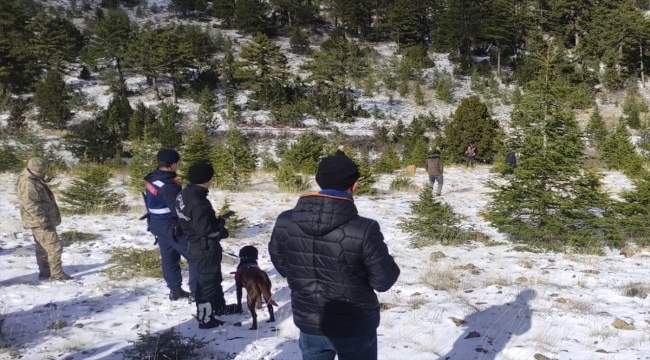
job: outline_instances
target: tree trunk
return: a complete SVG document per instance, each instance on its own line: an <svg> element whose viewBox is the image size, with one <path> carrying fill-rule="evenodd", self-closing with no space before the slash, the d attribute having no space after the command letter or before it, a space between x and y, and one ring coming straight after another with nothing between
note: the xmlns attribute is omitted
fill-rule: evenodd
<svg viewBox="0 0 650 360"><path fill-rule="evenodd" d="M643 57L643 46L644 45L640 44L640 71L641 75L642 87L645 88L644 66Z"/></svg>
<svg viewBox="0 0 650 360"><path fill-rule="evenodd" d="M290 28L292 26L291 17L291 12L289 11L287 11L288 24Z"/></svg>
<svg viewBox="0 0 650 360"><path fill-rule="evenodd" d="M121 69L120 60L121 59L117 58L115 59L116 63L116 67L115 65L117 72L118 70L119 79L122 83L124 81L123 74Z"/></svg>
<svg viewBox="0 0 650 360"><path fill-rule="evenodd" d="M576 31L574 34L575 47L577 48L579 44L580 40L580 36L579 32Z"/></svg>
<svg viewBox="0 0 650 360"><path fill-rule="evenodd" d="M500 48L498 48L497 51L497 75L499 76L502 74L500 73L501 67L501 61L500 52Z"/></svg>
<svg viewBox="0 0 650 360"><path fill-rule="evenodd" d="M156 94L156 99L159 100L160 100L159 87L158 89L157 77L155 76L152 77L153 83L153 87Z"/></svg>
<svg viewBox="0 0 650 360"><path fill-rule="evenodd" d="M177 90L176 79L172 74L172 83L173 97L173 101L175 105L177 102Z"/></svg>

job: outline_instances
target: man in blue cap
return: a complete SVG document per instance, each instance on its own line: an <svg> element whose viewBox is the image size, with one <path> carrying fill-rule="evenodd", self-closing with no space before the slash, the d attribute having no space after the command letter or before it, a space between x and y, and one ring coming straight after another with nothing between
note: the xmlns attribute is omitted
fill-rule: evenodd
<svg viewBox="0 0 650 360"><path fill-rule="evenodd" d="M176 199L182 188L181 183L175 179L179 164L180 156L175 150L164 149L159 151L157 155L158 169L145 176L145 197L148 219L148 229L155 237L161 252L163 277L170 291L169 299L173 301L188 297L192 302L196 285L196 268L194 263L188 259L186 238L177 231L178 218L175 206ZM189 270L189 284L190 294L181 288L182 276L179 262L182 255L188 262Z"/></svg>

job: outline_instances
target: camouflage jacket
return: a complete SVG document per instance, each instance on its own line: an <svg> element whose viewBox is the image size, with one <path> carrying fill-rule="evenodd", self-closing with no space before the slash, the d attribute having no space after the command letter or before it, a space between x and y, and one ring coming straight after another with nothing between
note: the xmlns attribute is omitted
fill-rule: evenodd
<svg viewBox="0 0 650 360"><path fill-rule="evenodd" d="M61 217L59 209L53 194L47 185L39 178L27 169L25 169L19 174L17 185L17 193L19 200L20 210L23 227L28 229L37 228L44 228L61 225Z"/></svg>

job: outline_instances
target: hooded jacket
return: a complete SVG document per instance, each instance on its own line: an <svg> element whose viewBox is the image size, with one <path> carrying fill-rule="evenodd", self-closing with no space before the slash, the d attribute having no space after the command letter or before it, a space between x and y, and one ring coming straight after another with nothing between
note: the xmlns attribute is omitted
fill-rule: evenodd
<svg viewBox="0 0 650 360"><path fill-rule="evenodd" d="M354 202L347 198L314 193L302 196L298 201L294 209L283 212L277 219L269 245L269 251L272 262L278 272L287 279L290 288L294 323L302 331L308 334L341 337L353 336L377 330L380 320L380 307L375 291L382 292L389 290L396 281L401 271L389 253L378 223L373 220L359 216Z"/></svg>
<svg viewBox="0 0 650 360"><path fill-rule="evenodd" d="M209 190L194 184L189 184L176 196L176 212L179 218L178 224L181 228L182 232L190 243L197 243L203 240L213 239L218 241L229 236L227 229L225 227L225 221L222 217L217 217L211 203L207 198Z"/></svg>
<svg viewBox="0 0 650 360"><path fill-rule="evenodd" d="M49 188L42 180L43 174L36 174L26 168L19 175L16 189L19 200L19 204L22 222L23 227L27 229L54 227L60 225L61 221L61 214L53 194Z"/></svg>

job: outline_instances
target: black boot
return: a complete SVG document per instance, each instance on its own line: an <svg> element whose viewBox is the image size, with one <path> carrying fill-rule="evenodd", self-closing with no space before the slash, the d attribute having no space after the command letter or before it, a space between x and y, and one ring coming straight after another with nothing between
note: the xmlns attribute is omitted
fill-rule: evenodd
<svg viewBox="0 0 650 360"><path fill-rule="evenodd" d="M169 298L171 301L175 301L183 298L187 298L191 295L189 293L180 288L176 289L173 289L170 291Z"/></svg>
<svg viewBox="0 0 650 360"><path fill-rule="evenodd" d="M217 319L211 316L210 321L206 322L208 323L199 322L199 329L209 329L217 327L225 324L224 322Z"/></svg>

